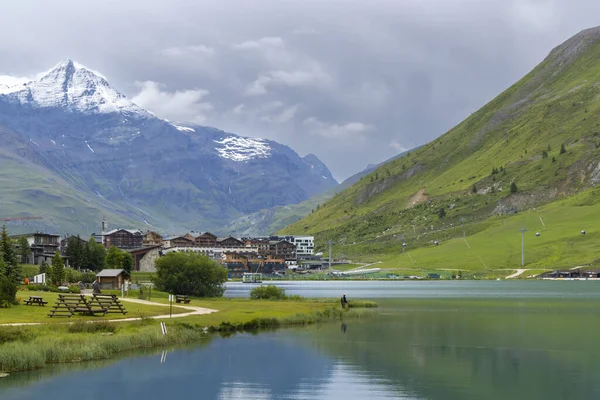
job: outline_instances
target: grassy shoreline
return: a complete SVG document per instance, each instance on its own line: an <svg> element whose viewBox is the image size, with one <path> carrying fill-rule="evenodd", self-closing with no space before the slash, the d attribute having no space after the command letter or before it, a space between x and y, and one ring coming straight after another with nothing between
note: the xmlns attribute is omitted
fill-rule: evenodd
<svg viewBox="0 0 600 400"><path fill-rule="evenodd" d="M139 349L198 342L210 337L210 332L217 332L225 335L237 332L300 326L372 315L372 310L366 309L378 306L372 302L354 302L355 308L343 311L336 302L310 301L280 301L236 299L211 299L198 301L199 305L221 310L214 314L191 316L175 320L165 319L169 334L162 335L159 321L145 318L140 321L132 322L110 323L101 321L96 324L86 324L80 321L70 325L51 324L32 327L0 327L0 371L9 373L41 368L50 364L78 362L110 358L122 352Z"/></svg>

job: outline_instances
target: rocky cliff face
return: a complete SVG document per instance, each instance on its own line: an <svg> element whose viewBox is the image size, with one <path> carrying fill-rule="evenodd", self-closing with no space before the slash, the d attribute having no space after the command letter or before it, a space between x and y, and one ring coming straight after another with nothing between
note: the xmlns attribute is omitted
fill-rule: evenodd
<svg viewBox="0 0 600 400"><path fill-rule="evenodd" d="M0 123L11 136L1 147L5 152L18 151L21 158L47 169L68 183L69 189L85 194L92 207L109 208L105 211L165 230L198 229L214 229L241 215L274 206L300 202L315 194L337 185L326 166L313 155L302 158L288 147L269 140L243 137L204 126L181 126L159 118L138 106L110 86L104 78L70 60L66 60L37 80L24 84L0 87ZM13 208L11 213L22 213L21 209ZM60 214L53 219L60 222Z"/></svg>

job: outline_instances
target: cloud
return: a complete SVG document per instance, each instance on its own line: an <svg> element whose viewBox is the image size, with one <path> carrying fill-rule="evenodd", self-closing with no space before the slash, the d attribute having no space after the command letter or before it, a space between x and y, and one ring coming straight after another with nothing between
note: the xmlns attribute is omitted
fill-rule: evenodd
<svg viewBox="0 0 600 400"><path fill-rule="evenodd" d="M213 106L208 102L202 100L210 93L206 90L201 89L193 90L178 90L173 92L167 91L165 85L152 81L136 82L141 91L131 99L138 105L145 108L159 116L173 121L199 123L204 123L206 120L206 113L213 110Z"/></svg>
<svg viewBox="0 0 600 400"><path fill-rule="evenodd" d="M30 82L32 80L31 78L23 77L19 77L4 75L0 75L0 85L10 86L14 86Z"/></svg>
<svg viewBox="0 0 600 400"><path fill-rule="evenodd" d="M104 1L88 2L34 0L5 2L0 35L11 39L0 41L0 75L32 77L67 57L81 61L106 75L111 85L159 115L173 120L196 121L244 135L268 138L290 146L300 154L314 153L324 161L337 179L342 179L369 165L391 158L401 150L424 144L447 131L530 71L555 46L582 30L599 24L600 4L597 0L451 0L406 1L376 0L365 2L345 0L310 1L302 0L208 0Z"/></svg>
<svg viewBox="0 0 600 400"><path fill-rule="evenodd" d="M271 71L259 77L248 85L245 91L245 95L252 96L263 95L267 93L267 86L284 86L293 87L313 85L327 85L331 80L330 76L323 72L319 66L315 65L312 69L308 70L278 71Z"/></svg>
<svg viewBox="0 0 600 400"><path fill-rule="evenodd" d="M215 49L204 45L193 45L191 46L178 46L166 48L162 50L162 54L169 57L179 57L192 55L197 56L211 56L215 54Z"/></svg>
<svg viewBox="0 0 600 400"><path fill-rule="evenodd" d="M276 123L280 124L285 123L292 121L295 117L301 105L292 105L294 106L287 107L274 114L266 115L262 116L261 119L266 122Z"/></svg>
<svg viewBox="0 0 600 400"><path fill-rule="evenodd" d="M253 50L269 48L278 47L283 47L285 44L284 40L280 37L264 37L257 40L251 40L235 44L232 47L239 50Z"/></svg>
<svg viewBox="0 0 600 400"><path fill-rule="evenodd" d="M366 139L367 134L372 133L376 131L375 127L370 125L359 122L352 122L341 125L339 124L328 124L321 121L314 117L310 117L302 121L304 125L309 128L311 133L329 139L333 139L362 140Z"/></svg>

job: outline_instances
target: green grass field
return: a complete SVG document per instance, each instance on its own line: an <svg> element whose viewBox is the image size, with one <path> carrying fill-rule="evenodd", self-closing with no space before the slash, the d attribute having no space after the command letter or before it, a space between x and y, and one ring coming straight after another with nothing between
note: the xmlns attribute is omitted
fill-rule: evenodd
<svg viewBox="0 0 600 400"><path fill-rule="evenodd" d="M449 271L496 271L498 276L510 275L513 271L521 267L521 234L518 229L525 228L525 268L536 270L524 273L524 277L547 270L576 267L574 266L593 264L600 258L600 232L598 228L600 221L600 189L590 189L577 195L544 206L511 216L492 217L474 227L475 233L463 239L460 228L448 229L447 233L439 233L417 243L418 248L413 248L413 243L407 238L407 246L403 255L400 242L383 238L380 246L370 243L335 247L335 252L343 252L356 258L361 253L363 259L383 263L371 266L411 275L422 270L432 272ZM427 242L439 237L446 237L446 240L440 238L439 247ZM586 231L585 235L580 234L582 230ZM466 230L473 228L467 225Z"/></svg>
<svg viewBox="0 0 600 400"><path fill-rule="evenodd" d="M596 61L600 54L600 41L583 43L578 56L565 61L560 52L553 53L522 79L445 134L416 150L382 166L348 189L337 194L313 213L281 231L286 234L315 234L317 250L324 250L327 240L338 242L333 251L367 261L385 260L384 267L393 268L494 270L520 267L520 227L527 228L525 267L539 269L574 266L593 262L598 256L594 245L599 212L598 192L594 187L600 176L598 165L600 158L600 87L594 83L600 80L600 68ZM401 241L407 241L407 254L401 255ZM463 222L468 244L461 239ZM581 229L587 229L589 235L578 237ZM515 216L497 217L515 211L520 212ZM517 192L511 194L512 182L517 184ZM442 243L435 248L432 243L436 239ZM534 231L541 231L541 236L536 239Z"/></svg>
<svg viewBox="0 0 600 400"><path fill-rule="evenodd" d="M124 301L123 304L127 312L127 315L112 313L105 316L82 316L77 314L69 318L52 318L46 317L56 302L58 297L58 293L29 291L19 291L16 296L23 301L29 298L29 296L40 296L49 303L45 306L31 305L31 306L23 304L0 310L0 324L17 323L45 323L52 324L76 321L95 321L142 317L146 317L169 314L169 308L167 307L138 304ZM173 307L173 314L188 312L190 311L177 307Z"/></svg>

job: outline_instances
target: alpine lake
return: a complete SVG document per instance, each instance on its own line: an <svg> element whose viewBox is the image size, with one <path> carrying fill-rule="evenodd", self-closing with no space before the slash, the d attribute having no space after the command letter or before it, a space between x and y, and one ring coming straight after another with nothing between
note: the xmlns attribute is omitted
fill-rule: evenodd
<svg viewBox="0 0 600 400"><path fill-rule="evenodd" d="M306 281L278 283L289 293L310 297L339 298L345 292L349 299L373 299L379 303L378 311L360 318L309 326L225 337L215 334L194 345L132 352L115 359L85 363L56 365L50 368L13 374L0 380L0 400L67 400L142 399L146 400L197 399L546 399L600 399L600 282L583 281ZM247 296L253 284L230 283L225 294L232 297Z"/></svg>

